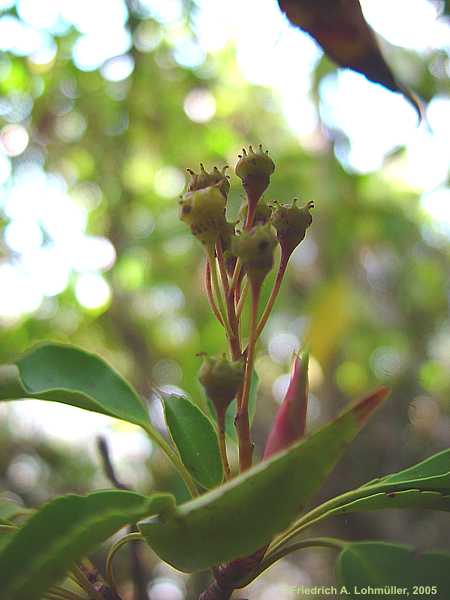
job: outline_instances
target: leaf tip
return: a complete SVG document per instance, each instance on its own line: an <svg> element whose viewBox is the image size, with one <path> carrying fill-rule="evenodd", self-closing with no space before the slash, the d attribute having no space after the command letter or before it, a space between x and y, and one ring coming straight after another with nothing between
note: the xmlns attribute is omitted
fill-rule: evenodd
<svg viewBox="0 0 450 600"><path fill-rule="evenodd" d="M366 396L356 404L352 411L357 421L360 426L364 425L369 418L382 402L387 398L390 393L390 388L383 386Z"/></svg>

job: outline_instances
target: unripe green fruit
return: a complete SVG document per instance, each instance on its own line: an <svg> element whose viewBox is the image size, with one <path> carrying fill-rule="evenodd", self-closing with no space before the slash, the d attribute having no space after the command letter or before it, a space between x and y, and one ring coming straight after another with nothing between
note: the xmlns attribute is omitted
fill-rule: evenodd
<svg viewBox="0 0 450 600"><path fill-rule="evenodd" d="M228 167L226 166L220 171L216 166L210 174L205 170L204 165L200 162L200 173L198 174L190 169L186 169L192 178L188 185L188 191L194 191L206 188L212 186L216 186L226 198L230 188L230 184L226 175L225 172Z"/></svg>
<svg viewBox="0 0 450 600"><path fill-rule="evenodd" d="M250 177L258 177L267 178L267 182L271 175L275 169L275 165L268 153L262 150L262 145L259 146L259 151L255 153L251 145L248 152L243 148L243 154L239 156L239 160L235 168L235 174L244 181Z"/></svg>
<svg viewBox="0 0 450 600"><path fill-rule="evenodd" d="M240 258L243 268L252 283L256 284L260 284L273 267L274 257L274 250L277 244L276 237L270 224L264 225L257 225L250 230L242 232L240 236L233 241L233 253Z"/></svg>
<svg viewBox="0 0 450 600"><path fill-rule="evenodd" d="M227 223L225 217L225 211L226 199L217 186L211 186L206 188L185 193L180 203L180 219L190 226L192 233L204 244L214 244L222 233L226 230Z"/></svg>
<svg viewBox="0 0 450 600"><path fill-rule="evenodd" d="M244 363L241 361L230 362L224 355L220 358L210 357L205 357L204 361L199 371L198 377L205 390L208 397L213 403L218 412L225 411L228 406L236 396L244 378Z"/></svg>
<svg viewBox="0 0 450 600"><path fill-rule="evenodd" d="M266 203L262 198L258 203L256 207L253 221L254 225L261 224L265 224L271 219L272 209ZM243 204L239 212L239 216L241 221L245 223L248 211L248 204Z"/></svg>
<svg viewBox="0 0 450 600"><path fill-rule="evenodd" d="M292 206L283 205L276 208L272 215L271 222L277 231L277 237L284 252L290 253L297 247L304 238L307 230L312 222L312 216L310 211L314 206L313 202L309 202L303 207L299 209L296 205L296 200L294 200Z"/></svg>

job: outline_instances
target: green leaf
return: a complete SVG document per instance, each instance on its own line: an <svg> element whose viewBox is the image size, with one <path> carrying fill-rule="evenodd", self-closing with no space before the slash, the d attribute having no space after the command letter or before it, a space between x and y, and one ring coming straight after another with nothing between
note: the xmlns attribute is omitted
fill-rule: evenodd
<svg viewBox="0 0 450 600"><path fill-rule="evenodd" d="M369 510L376 510L392 508L419 508L450 511L450 450L445 450L411 467L396 473L369 482L361 487L336 497L313 510L308 517L311 522L341 513L346 513ZM291 529L293 534L303 528L306 520L300 519L298 529L295 523Z"/></svg>
<svg viewBox="0 0 450 600"><path fill-rule="evenodd" d="M383 388L347 410L338 418L314 434L304 439L286 451L275 455L227 483L194 500L180 506L170 515L158 517L139 523L139 528L154 551L164 560L178 569L186 572L204 569L235 558L248 555L268 543L274 535L284 530L305 507L368 418L387 395L387 390Z"/></svg>
<svg viewBox="0 0 450 600"><path fill-rule="evenodd" d="M134 390L113 368L100 358L76 347L53 343L39 346L33 349L17 361L17 367L12 366L2 367L0 374L0 400L11 400L25 398L30 398L60 402L121 419L148 428L149 420L146 408Z"/></svg>
<svg viewBox="0 0 450 600"><path fill-rule="evenodd" d="M166 422L173 440L179 451L182 461L195 480L204 487L208 489L220 484L223 479L223 470L216 433L213 425L200 409L184 397L172 395L163 397L163 403Z"/></svg>
<svg viewBox="0 0 450 600"><path fill-rule="evenodd" d="M28 600L41 597L51 586L59 581L75 562L83 557L124 526L144 517L162 511L174 510L174 498L166 493L147 497L132 492L119 490L110 490L92 493L86 496L69 495L58 498L45 505L32 516L12 537L0 553L0 572L2 576L2 598L10 600Z"/></svg>
<svg viewBox="0 0 450 600"><path fill-rule="evenodd" d="M370 482L354 491L355 499L344 500L353 493L345 494L335 500L339 503L341 497L341 503L328 514L333 514L369 510L377 510L389 508L419 508L450 511L450 450L445 450L411 467L401 471Z"/></svg>
<svg viewBox="0 0 450 600"><path fill-rule="evenodd" d="M348 544L340 554L337 565L337 574L342 597L357 600L364 598L368 600L379 600L380 596L404 600L411 597L415 597L424 599L445 598L450 589L450 554L434 552L419 554L411 547L380 542L360 542ZM345 596L341 586L345 586L346 590Z"/></svg>
<svg viewBox="0 0 450 600"><path fill-rule="evenodd" d="M378 480L377 483L384 484L388 483L391 484L418 481L432 478L441 491L446 491L450 493L450 448L430 457L419 463L397 473L390 474Z"/></svg>
<svg viewBox="0 0 450 600"><path fill-rule="evenodd" d="M141 426L155 443L159 445L178 470L191 494L195 496L197 491L193 481L175 451L166 441L156 428L150 422L146 408L135 391L115 370L99 357L72 346L51 343L42 345L33 349L18 360L17 366L0 367L0 400L8 400L31 398L59 402L118 418Z"/></svg>
<svg viewBox="0 0 450 600"><path fill-rule="evenodd" d="M416 489L386 492L378 493L346 503L341 506L327 515L345 513L380 510L383 509L428 509L446 511L450 511L450 495L444 495L439 492Z"/></svg>

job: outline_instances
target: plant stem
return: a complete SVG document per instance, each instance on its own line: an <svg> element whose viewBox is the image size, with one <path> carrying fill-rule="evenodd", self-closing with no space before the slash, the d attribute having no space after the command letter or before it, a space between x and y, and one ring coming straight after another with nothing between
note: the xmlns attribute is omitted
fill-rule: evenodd
<svg viewBox="0 0 450 600"><path fill-rule="evenodd" d="M247 295L248 291L248 280L245 280L244 286L237 305L236 311L238 320L240 319Z"/></svg>
<svg viewBox="0 0 450 600"><path fill-rule="evenodd" d="M229 600L234 590L232 589L224 589L220 587L217 581L213 580L213 581L205 591L199 596L199 600Z"/></svg>
<svg viewBox="0 0 450 600"><path fill-rule="evenodd" d="M67 594L65 589L55 587L48 591L47 591L43 597L43 600L86 600L82 597L74 594Z"/></svg>
<svg viewBox="0 0 450 600"><path fill-rule="evenodd" d="M240 472L244 471L251 467L252 462L253 446L250 435L250 430L248 410L248 403L254 364L258 306L261 287L261 283L255 284L250 281L252 296L252 302L249 329L249 338L246 359L246 366L242 391L239 399L238 397L238 408L235 422L238 434L239 442L239 450Z"/></svg>
<svg viewBox="0 0 450 600"><path fill-rule="evenodd" d="M289 255L287 255L282 251L278 270L274 285L272 289L271 294L260 319L257 326L256 337L257 339L259 337L265 326L272 310L276 299L278 295L284 275L285 274L289 259Z"/></svg>
<svg viewBox="0 0 450 600"><path fill-rule="evenodd" d="M229 290L229 285L228 276L225 265L221 239L220 241L220 237L216 243L216 253L220 271L223 288L226 297Z"/></svg>
<svg viewBox="0 0 450 600"><path fill-rule="evenodd" d="M208 301L211 308L218 321L224 326L224 323L221 316L216 304L213 293L212 289L210 264L207 258L205 264L204 278L204 282L205 288L207 295Z"/></svg>
<svg viewBox="0 0 450 600"><path fill-rule="evenodd" d="M229 343L231 355L234 360L239 360L241 356L241 351L238 320L236 314L233 297L230 297L229 290L229 283L223 255L221 239L219 239L216 245L217 259L219 266L226 304L227 315L229 326Z"/></svg>
<svg viewBox="0 0 450 600"><path fill-rule="evenodd" d="M97 436L97 447L101 457L103 465L103 469L106 476L112 484L116 489L127 490L131 490L131 488L126 485L119 480L116 474L115 469L112 463L109 447L106 438L102 436Z"/></svg>
<svg viewBox="0 0 450 600"><path fill-rule="evenodd" d="M143 535L137 532L133 532L126 535L116 542L111 548L108 554L106 561L106 577L108 582L113 590L115 591L116 587L113 570L112 562L115 555L122 546L132 541L143 541Z"/></svg>
<svg viewBox="0 0 450 600"><path fill-rule="evenodd" d="M72 571L79 585L88 595L91 600L105 600L105 596L99 591L97 589L95 585L99 577L99 573L92 564L85 559L80 564L75 566ZM117 598L113 591L113 598Z"/></svg>
<svg viewBox="0 0 450 600"><path fill-rule="evenodd" d="M198 496L198 490L190 474L182 462L177 453L157 430L149 423L148 426L143 427L150 439L157 444L166 455L175 467L182 478L192 497Z"/></svg>
<svg viewBox="0 0 450 600"><path fill-rule="evenodd" d="M316 538L307 538L285 547L279 549L278 551L267 554L256 571L248 578L243 581L239 584L238 588L242 588L248 585L276 562L289 554L301 549L312 547L322 547L331 548L337 550L342 550L347 544L347 542L333 538L321 537Z"/></svg>
<svg viewBox="0 0 450 600"><path fill-rule="evenodd" d="M53 586L46 594L46 595L58 597L61 600L83 600L83 598L77 594L59 586Z"/></svg>
<svg viewBox="0 0 450 600"><path fill-rule="evenodd" d="M227 299L225 308L224 300L221 291L218 277L215 252L213 247L208 247L208 256L213 286L216 296L219 310L227 335L232 356L236 360L240 357L241 353L238 328L233 301L229 299L228 294L225 294ZM228 287L228 278L223 261L223 256L221 253L222 259L222 264L219 262L224 271L223 275L224 289Z"/></svg>
<svg viewBox="0 0 450 600"><path fill-rule="evenodd" d="M407 491L413 486L406 481L404 485L394 484L389 485L388 483L381 485L379 483L372 486L366 485L361 487L344 493L331 499L316 507L301 517L295 522L282 534L271 543L268 551L272 552L305 529L325 519L329 516L335 513L336 509L356 500L367 497L377 493L388 493L394 491Z"/></svg>
<svg viewBox="0 0 450 600"><path fill-rule="evenodd" d="M142 565L137 547L132 543L129 550L130 559L131 579L133 583L134 591L133 600L146 600L147 596L146 589L146 575ZM115 488L125 490L131 490L132 488L120 481L116 473L111 457L107 440L100 435L97 439L97 446L101 456L105 473ZM129 528L129 533L137 532L136 524L132 524Z"/></svg>
<svg viewBox="0 0 450 600"><path fill-rule="evenodd" d="M249 230L253 225L257 203L261 195L261 194L256 196L252 195L247 191L247 213L246 220L244 226L244 230ZM229 288L229 296L233 297L238 284L241 272L242 266L241 260L238 257L235 267Z"/></svg>
<svg viewBox="0 0 450 600"><path fill-rule="evenodd" d="M225 416L226 412L222 409L223 410L216 410L217 416L217 431L218 435L219 445L220 454L224 470L225 481L231 479L231 472L228 460L227 453L225 431Z"/></svg>
<svg viewBox="0 0 450 600"><path fill-rule="evenodd" d="M217 270L216 259L214 249L213 247L208 247L208 257L213 287L216 297L220 314L224 324L227 328L227 323L226 312L224 303L220 288Z"/></svg>

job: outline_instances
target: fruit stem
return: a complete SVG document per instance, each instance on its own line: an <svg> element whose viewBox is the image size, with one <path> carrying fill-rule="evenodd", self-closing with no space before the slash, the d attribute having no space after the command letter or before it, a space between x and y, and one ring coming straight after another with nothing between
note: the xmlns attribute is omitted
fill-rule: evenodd
<svg viewBox="0 0 450 600"><path fill-rule="evenodd" d="M208 301L211 309L218 321L224 326L222 318L215 302L212 289L211 276L211 272L209 260L207 259L205 263L204 278L204 282L205 288L207 295Z"/></svg>
<svg viewBox="0 0 450 600"><path fill-rule="evenodd" d="M241 356L241 350L238 320L236 314L233 297L230 297L229 290L229 282L224 260L221 240L219 239L216 245L216 249L217 259L221 276L225 299L229 326L229 342L231 355L234 360L239 360Z"/></svg>
<svg viewBox="0 0 450 600"><path fill-rule="evenodd" d="M225 417L226 411L222 409L217 411L217 431L218 435L219 445L220 454L224 470L224 474L225 480L229 480L231 477L231 472L228 460L227 453L225 433Z"/></svg>
<svg viewBox="0 0 450 600"><path fill-rule="evenodd" d="M242 392L238 401L238 408L235 423L238 434L239 444L239 450L240 472L244 471L251 467L252 462L253 446L250 435L250 430L248 408L249 396L253 371L255 354L256 336L258 306L261 287L261 282L255 283L250 281L252 296L252 300L249 330L249 336L246 360L246 365Z"/></svg>
<svg viewBox="0 0 450 600"><path fill-rule="evenodd" d="M256 333L256 339L258 339L264 328L272 310L280 289L287 267L289 259L289 255L282 251L280 261L279 267L275 281L268 301L266 305L262 315L258 323Z"/></svg>

